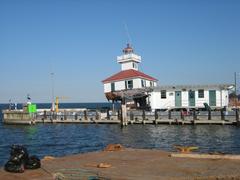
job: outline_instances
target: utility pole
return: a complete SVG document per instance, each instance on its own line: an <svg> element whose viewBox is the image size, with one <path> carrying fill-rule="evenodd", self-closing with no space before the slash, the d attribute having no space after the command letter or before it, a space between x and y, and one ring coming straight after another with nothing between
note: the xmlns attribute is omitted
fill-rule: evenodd
<svg viewBox="0 0 240 180"><path fill-rule="evenodd" d="M237 96L237 73L235 71L234 76L235 91L235 95Z"/></svg>
<svg viewBox="0 0 240 180"><path fill-rule="evenodd" d="M52 71L51 75L51 79L52 91L52 106L51 110L54 111L55 111L55 99L54 95L55 97L54 92L54 74Z"/></svg>
<svg viewBox="0 0 240 180"><path fill-rule="evenodd" d="M237 88L237 72L234 72L234 77L235 91L235 108L237 108L238 101Z"/></svg>

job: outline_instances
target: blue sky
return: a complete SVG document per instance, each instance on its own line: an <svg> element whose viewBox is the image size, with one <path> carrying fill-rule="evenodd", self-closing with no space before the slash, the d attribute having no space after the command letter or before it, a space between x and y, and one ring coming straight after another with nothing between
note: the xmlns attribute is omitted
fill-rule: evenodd
<svg viewBox="0 0 240 180"><path fill-rule="evenodd" d="M116 56L120 55L128 40L124 24L127 24L132 43L136 53L142 56L141 71L158 79L160 84L188 84L233 83L233 72L240 72L240 1L235 0L125 0L29 0L0 0L0 102L7 102L10 98L17 102L24 102L29 92L34 102L51 102L51 71L55 73L54 79L55 95L69 97L68 102L101 102L106 101L103 92L102 80L120 70L120 66L116 61Z"/></svg>

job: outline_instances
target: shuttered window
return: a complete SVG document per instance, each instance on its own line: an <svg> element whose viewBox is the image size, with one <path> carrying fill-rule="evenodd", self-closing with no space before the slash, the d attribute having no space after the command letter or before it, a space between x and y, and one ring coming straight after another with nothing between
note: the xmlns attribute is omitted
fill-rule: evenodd
<svg viewBox="0 0 240 180"><path fill-rule="evenodd" d="M166 99L166 90L161 90L161 99Z"/></svg>
<svg viewBox="0 0 240 180"><path fill-rule="evenodd" d="M111 83L111 91L114 92L115 90L115 83Z"/></svg>
<svg viewBox="0 0 240 180"><path fill-rule="evenodd" d="M125 81L125 89L133 89L133 80L127 80L129 81Z"/></svg>
<svg viewBox="0 0 240 180"><path fill-rule="evenodd" d="M128 89L132 89L133 87L133 80L128 81L128 82L127 86L128 84Z"/></svg>
<svg viewBox="0 0 240 180"><path fill-rule="evenodd" d="M142 87L146 87L146 81L145 80L141 80Z"/></svg>
<svg viewBox="0 0 240 180"><path fill-rule="evenodd" d="M198 92L198 98L204 98L204 90L203 89L199 89Z"/></svg>

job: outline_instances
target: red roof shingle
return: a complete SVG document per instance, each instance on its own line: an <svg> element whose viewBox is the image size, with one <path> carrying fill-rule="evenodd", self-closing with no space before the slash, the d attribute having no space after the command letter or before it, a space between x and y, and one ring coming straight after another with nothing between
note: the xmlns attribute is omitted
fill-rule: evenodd
<svg viewBox="0 0 240 180"><path fill-rule="evenodd" d="M137 78L137 77L145 79L151 81L156 81L158 80L154 78L139 71L138 71L131 69L129 70L125 70L113 75L106 79L101 82L105 83L115 81L123 80L133 78Z"/></svg>

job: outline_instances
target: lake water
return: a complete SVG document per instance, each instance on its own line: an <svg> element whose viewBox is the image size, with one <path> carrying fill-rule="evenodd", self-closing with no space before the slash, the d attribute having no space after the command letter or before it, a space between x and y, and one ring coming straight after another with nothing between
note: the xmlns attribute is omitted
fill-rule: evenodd
<svg viewBox="0 0 240 180"><path fill-rule="evenodd" d="M47 155L56 156L60 156L102 150L107 144L114 143L119 143L127 147L137 148L160 149L172 151L174 145L178 144L183 145L192 145L199 146L199 152L222 152L236 154L240 154L240 127L233 126L211 125L158 125L130 125L122 129L120 125L92 124L38 124L33 126L23 125L4 125L2 122L2 115L0 115L0 166L4 165L9 157L9 149L12 144L21 144L26 146L30 154L39 156L41 158ZM74 108L81 108L85 107L90 108L110 107L110 104L106 103L83 103L79 104L64 104L63 107ZM37 107L50 107L50 104L42 104ZM0 105L0 109L7 108L7 105Z"/></svg>

